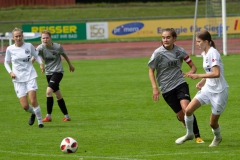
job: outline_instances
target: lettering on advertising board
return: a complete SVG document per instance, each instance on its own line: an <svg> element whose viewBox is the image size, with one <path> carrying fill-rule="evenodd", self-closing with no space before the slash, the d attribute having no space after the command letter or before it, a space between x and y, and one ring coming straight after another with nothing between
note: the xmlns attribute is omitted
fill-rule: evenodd
<svg viewBox="0 0 240 160"><path fill-rule="evenodd" d="M51 26L32 26L31 28L31 32L40 32L40 33L44 30L48 30L50 31L52 35L52 39L76 39L78 38L77 31L77 26L75 25L51 25L53 26L49 25Z"/></svg>
<svg viewBox="0 0 240 160"><path fill-rule="evenodd" d="M121 25L117 27L112 30L112 34L122 36L120 35L125 35L134 33L140 31L144 26L144 24L140 22L131 22L133 23L129 23Z"/></svg>
<svg viewBox="0 0 240 160"><path fill-rule="evenodd" d="M240 32L240 20L236 19L238 20L235 20L234 27L235 32L236 31L239 30Z"/></svg>
<svg viewBox="0 0 240 160"><path fill-rule="evenodd" d="M105 22L95 23L97 22L93 23L94 22L90 23L87 23L87 39L104 39L108 38L108 24Z"/></svg>

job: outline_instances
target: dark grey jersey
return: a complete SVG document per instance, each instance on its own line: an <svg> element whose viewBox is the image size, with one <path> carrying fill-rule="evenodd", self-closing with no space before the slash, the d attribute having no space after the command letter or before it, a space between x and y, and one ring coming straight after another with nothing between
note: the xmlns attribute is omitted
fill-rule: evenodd
<svg viewBox="0 0 240 160"><path fill-rule="evenodd" d="M156 49L153 53L147 65L151 68L156 69L157 72L156 77L158 84L162 93L165 93L175 88L179 85L185 82L186 82L182 72L181 69L184 58L186 60L190 58L183 48L182 48L175 45L174 46L172 50L168 50L166 49L162 46Z"/></svg>
<svg viewBox="0 0 240 160"><path fill-rule="evenodd" d="M61 55L66 55L66 54L61 45L54 42L51 48L46 48L46 46L42 44L40 44L37 48L38 52L39 50L39 55L44 59L45 63L45 69L46 75L51 75L56 72L61 73L63 73L64 72L62 64Z"/></svg>

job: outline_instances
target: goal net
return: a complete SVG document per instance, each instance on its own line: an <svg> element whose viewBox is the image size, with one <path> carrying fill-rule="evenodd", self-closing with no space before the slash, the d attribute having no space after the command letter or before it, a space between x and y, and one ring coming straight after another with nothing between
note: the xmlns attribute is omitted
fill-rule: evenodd
<svg viewBox="0 0 240 160"><path fill-rule="evenodd" d="M206 4L205 11L205 23L208 27L208 29L214 26L215 30L214 31L210 30L209 30L216 45L216 46L220 53L227 52L227 54L233 54L240 53L240 10L235 10L232 8L237 8L232 6L239 6L239 0L225 0L226 7L222 5L222 0L205 0ZM223 7L227 8L226 9L226 18L225 16L226 24L226 30L224 31L223 29ZM224 41L224 32L225 32L227 34L225 35L226 39ZM200 54L195 51L194 55L195 54ZM226 46L224 49L224 44L226 44ZM226 49L226 51L223 50Z"/></svg>

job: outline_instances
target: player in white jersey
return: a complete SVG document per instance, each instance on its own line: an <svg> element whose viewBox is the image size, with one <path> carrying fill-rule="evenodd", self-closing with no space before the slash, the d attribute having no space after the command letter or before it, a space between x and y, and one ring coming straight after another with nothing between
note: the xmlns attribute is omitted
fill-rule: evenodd
<svg viewBox="0 0 240 160"><path fill-rule="evenodd" d="M211 35L208 31L204 30L204 31L199 32L196 38L196 42L198 47L203 50L202 57L203 55L203 67L206 73L204 74L189 74L188 77L195 79L202 78L200 82L197 83L196 88L200 90L195 96L194 98L186 108L186 112L185 119L187 131L186 135L176 140L176 144L181 144L188 140L193 139L193 114L196 109L205 104L211 104L212 112L210 118L210 124L214 137L212 142L208 147L213 147L218 146L222 139L220 132L220 126L218 122L220 116L226 107L228 99L228 84L224 77L224 72L223 63L221 57L219 53L216 49L215 44L211 37Z"/></svg>
<svg viewBox="0 0 240 160"><path fill-rule="evenodd" d="M32 63L30 60L32 56L35 57L35 58L40 65L42 72L44 72L44 65L43 65L40 57L39 57L37 52L32 44L23 42L23 32L20 28L16 28L12 31L12 35L14 42L15 40L15 44L12 45L7 47L6 52L4 64L6 69L10 75L12 79L14 86L15 91L20 101L22 108L26 111L32 113L32 114L29 120L29 125L33 125L35 120L35 117L37 117L38 123L39 128L43 128L41 110L37 100L36 91L38 88L36 79L37 75ZM27 96L28 95L31 105L29 104ZM12 70L10 66L10 65L10 61L12 64Z"/></svg>
<svg viewBox="0 0 240 160"><path fill-rule="evenodd" d="M153 100L158 102L160 94L159 89L161 90L162 95L164 99L176 114L179 121L181 121L185 126L184 118L185 110L187 106L191 100L190 98L189 89L188 85L185 80L184 75L186 76L191 73L195 73L197 69L193 62L192 62L190 58L183 48L179 47L174 44L177 38L177 34L173 28L167 28L162 31L162 45L154 51L148 63L149 69L149 76L153 89ZM194 117L194 134L196 139L196 143L204 143L200 136L200 134L195 116ZM191 69L188 73L183 73L181 69L183 61L187 63ZM156 78L154 73L156 69L157 73Z"/></svg>
<svg viewBox="0 0 240 160"><path fill-rule="evenodd" d="M41 44L37 47L37 51L39 51L39 55L41 56L45 63L45 69L46 77L48 84L47 91L46 89L47 103L46 101L47 109L47 114L45 118L44 117L43 122L49 122L53 121L51 116L54 102L53 97L53 92L55 94L57 99L58 105L62 112L64 116L65 117L61 120L64 121L69 121L71 120L68 114L68 111L64 100L61 93L59 86L60 82L62 79L64 71L63 68L62 63L61 56L63 56L67 62L69 66L70 72L73 72L75 69L72 65L68 57L64 51L61 45L56 43L53 43L51 38L51 34L48 30L44 30L41 34L41 38L42 44Z"/></svg>

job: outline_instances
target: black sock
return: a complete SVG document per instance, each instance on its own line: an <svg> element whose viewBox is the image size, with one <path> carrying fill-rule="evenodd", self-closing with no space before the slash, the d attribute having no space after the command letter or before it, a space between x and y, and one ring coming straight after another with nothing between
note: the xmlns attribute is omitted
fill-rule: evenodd
<svg viewBox="0 0 240 160"><path fill-rule="evenodd" d="M196 118L194 114L193 113L194 118L193 125L193 133L194 131L195 138L200 137L199 129L198 126Z"/></svg>
<svg viewBox="0 0 240 160"><path fill-rule="evenodd" d="M59 100L58 99L58 104L61 110L64 115L67 115L68 113L65 103L65 100L64 102L63 98Z"/></svg>
<svg viewBox="0 0 240 160"><path fill-rule="evenodd" d="M53 97L47 97L47 114L51 114L52 112L54 102Z"/></svg>

